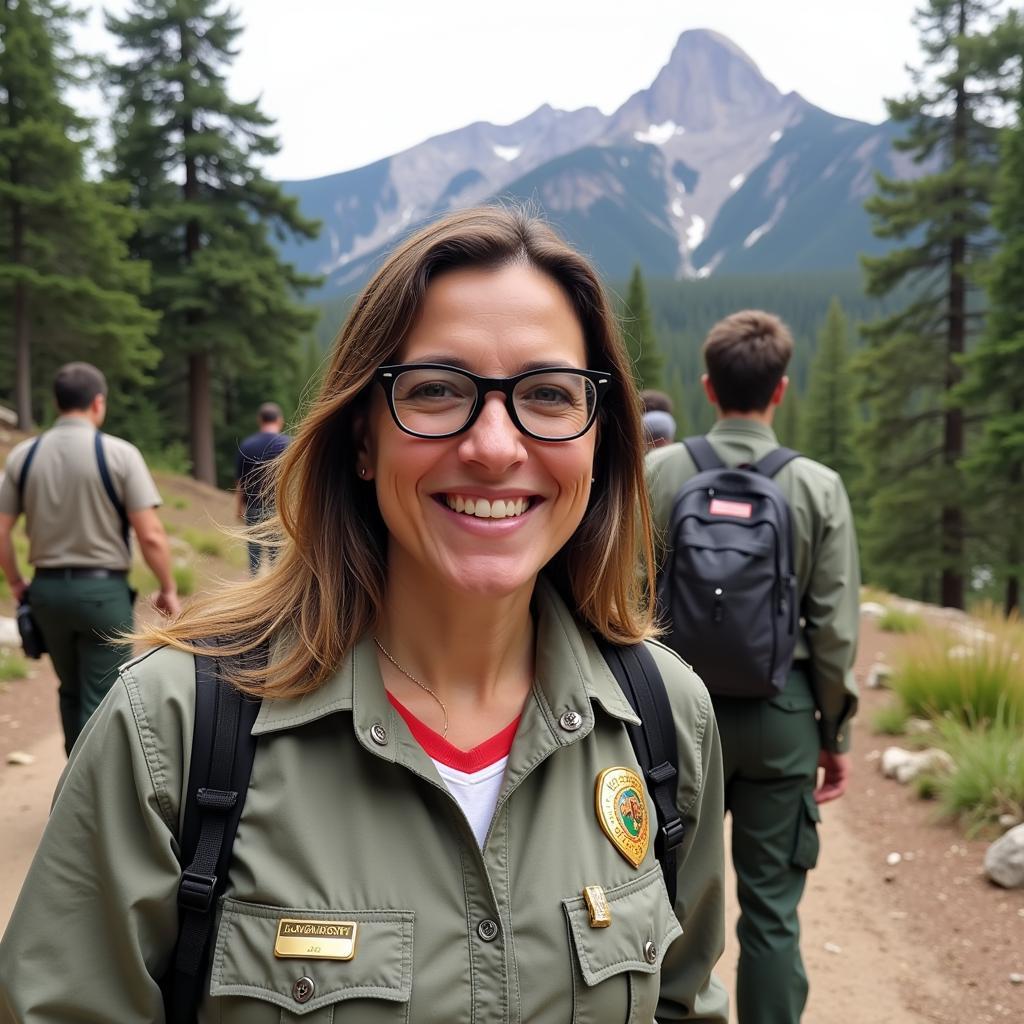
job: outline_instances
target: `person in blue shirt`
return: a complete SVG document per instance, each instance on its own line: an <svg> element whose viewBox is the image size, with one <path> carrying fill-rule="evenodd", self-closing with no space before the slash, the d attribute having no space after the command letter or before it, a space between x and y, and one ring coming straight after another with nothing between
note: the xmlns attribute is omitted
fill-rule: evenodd
<svg viewBox="0 0 1024 1024"><path fill-rule="evenodd" d="M259 431L246 437L240 444L236 464L236 488L239 518L250 526L263 522L274 513L274 495L267 485L269 480L268 465L282 453L291 441L290 435L283 433L284 417L280 406L272 402L261 404L258 413ZM264 545L251 539L248 546L250 572L255 576L259 571ZM274 552L270 548L269 554L272 559Z"/></svg>

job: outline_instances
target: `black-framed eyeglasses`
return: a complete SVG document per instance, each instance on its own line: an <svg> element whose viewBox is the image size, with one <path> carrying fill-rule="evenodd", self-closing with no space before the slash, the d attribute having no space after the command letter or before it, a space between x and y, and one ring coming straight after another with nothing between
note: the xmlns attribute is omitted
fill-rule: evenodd
<svg viewBox="0 0 1024 1024"><path fill-rule="evenodd" d="M483 377L459 368L435 363L412 363L381 366L374 377L383 387L393 419L401 430L416 437L436 439L450 437L468 430L478 417L488 393L497 391L504 394L507 414L519 430L529 437L544 441L568 441L580 437L593 425L602 396L613 379L608 372L562 367L533 369L508 378Z"/></svg>

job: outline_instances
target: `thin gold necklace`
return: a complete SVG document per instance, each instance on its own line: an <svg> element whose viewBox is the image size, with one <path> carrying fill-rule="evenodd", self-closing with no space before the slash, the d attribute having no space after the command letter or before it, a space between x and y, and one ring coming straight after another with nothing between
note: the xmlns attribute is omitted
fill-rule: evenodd
<svg viewBox="0 0 1024 1024"><path fill-rule="evenodd" d="M440 707L444 715L442 737L446 738L449 725L448 712L445 704L432 688L428 686L409 672L393 657L376 636L372 638L375 644L391 664L401 673L432 697Z"/></svg>

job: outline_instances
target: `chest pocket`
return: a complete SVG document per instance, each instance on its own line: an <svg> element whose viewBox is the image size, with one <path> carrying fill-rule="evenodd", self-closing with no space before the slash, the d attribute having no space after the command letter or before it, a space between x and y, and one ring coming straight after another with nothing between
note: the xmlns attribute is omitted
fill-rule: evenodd
<svg viewBox="0 0 1024 1024"><path fill-rule="evenodd" d="M563 900L575 960L574 975L573 1024L604 1024L619 1019L626 1024L649 1024L654 1018L660 990L661 964L668 947L683 931L668 900L660 866L656 865L651 870L625 884L605 892L611 913L611 924L604 928L591 928L589 911L582 897Z"/></svg>
<svg viewBox="0 0 1024 1024"><path fill-rule="evenodd" d="M214 1001L207 1019L227 1024L338 1024L349 1021L361 1024L395 1024L408 1021L412 983L414 915L411 911L314 911L249 904L225 898L213 956L210 991ZM274 955L280 919L356 923L354 956L348 960L301 956L282 958Z"/></svg>

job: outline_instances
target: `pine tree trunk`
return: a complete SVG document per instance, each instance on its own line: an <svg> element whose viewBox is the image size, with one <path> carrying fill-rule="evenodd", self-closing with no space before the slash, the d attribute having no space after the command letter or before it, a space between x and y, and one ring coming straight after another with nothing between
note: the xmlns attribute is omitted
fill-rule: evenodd
<svg viewBox="0 0 1024 1024"><path fill-rule="evenodd" d="M192 476L215 487L216 481L210 391L209 357L207 353L193 353L189 358L189 382L190 430L192 465Z"/></svg>
<svg viewBox="0 0 1024 1024"><path fill-rule="evenodd" d="M16 279L13 288L13 325L15 356L15 401L18 430L31 431L33 427L31 399L31 346L27 288L24 282ZM18 202L12 205L12 235L11 260L15 267L24 263L24 223L22 207Z"/></svg>
<svg viewBox="0 0 1024 1024"><path fill-rule="evenodd" d="M950 246L949 301L945 390L949 396L962 378L958 359L965 350L966 317L966 284L963 271L967 252L966 231L957 204L963 201L963 189L956 185L953 190L953 231ZM949 503L943 507L941 515L941 546L945 564L942 571L940 601L944 607L964 608L964 581L962 570L964 527L962 505ZM945 413L943 459L951 474L957 473L956 467L963 454L964 442L963 416L961 408L952 407ZM968 147L968 116L965 78L961 77L957 84L954 114L952 149L953 160L958 162L966 159ZM967 0L959 0L959 35L965 35L967 24Z"/></svg>

